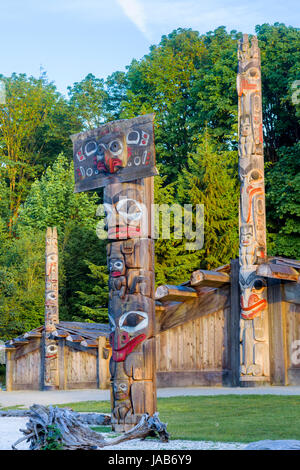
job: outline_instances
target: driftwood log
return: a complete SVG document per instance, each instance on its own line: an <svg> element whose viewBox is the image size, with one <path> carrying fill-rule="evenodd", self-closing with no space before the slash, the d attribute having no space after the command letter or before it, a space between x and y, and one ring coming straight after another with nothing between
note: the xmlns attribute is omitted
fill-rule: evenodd
<svg viewBox="0 0 300 470"><path fill-rule="evenodd" d="M84 423L90 425L111 425L111 418L110 414L94 413L82 412L84 413L77 412L73 412L73 409L68 409L75 414L77 419L79 419ZM0 417L29 417L33 415L31 409L27 410L18 410L0 410Z"/></svg>
<svg viewBox="0 0 300 470"><path fill-rule="evenodd" d="M58 442L63 450L95 450L109 446L116 445L127 440L138 439L144 439L148 436L158 436L162 442L168 442L169 436L165 424L160 421L156 412L151 416L144 414L137 425L129 431L113 439L105 440L101 434L90 429L88 425L82 422L81 417L76 413L69 409L64 409L51 406L47 407L40 405L33 405L30 409L31 412L29 421L26 425L26 429L19 429L25 435L11 446L15 451L17 445L25 440L30 443L30 450L42 450L47 443L47 438L53 427L59 431L60 435Z"/></svg>

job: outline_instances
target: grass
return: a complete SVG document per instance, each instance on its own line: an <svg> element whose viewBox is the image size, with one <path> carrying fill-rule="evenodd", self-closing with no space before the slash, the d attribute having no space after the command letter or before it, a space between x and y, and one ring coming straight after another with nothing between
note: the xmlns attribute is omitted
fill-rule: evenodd
<svg viewBox="0 0 300 470"><path fill-rule="evenodd" d="M233 395L219 396L179 397L158 398L158 409L161 421L169 423L167 428L172 439L221 441L219 442L248 442L266 439L300 439L300 397L296 396L252 395L244 396ZM110 402L87 401L87 402L71 403L57 406L64 407L69 406L76 411L84 411L110 413ZM108 432L103 430L99 432Z"/></svg>

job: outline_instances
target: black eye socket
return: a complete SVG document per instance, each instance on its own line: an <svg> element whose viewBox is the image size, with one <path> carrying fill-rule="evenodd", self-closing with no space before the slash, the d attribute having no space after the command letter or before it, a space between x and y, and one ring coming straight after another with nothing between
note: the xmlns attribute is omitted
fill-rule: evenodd
<svg viewBox="0 0 300 470"><path fill-rule="evenodd" d="M264 286L263 282L260 280L256 280L253 285L256 290L259 290L263 288Z"/></svg>
<svg viewBox="0 0 300 470"><path fill-rule="evenodd" d="M145 318L140 315L134 313L130 313L126 318L123 324L125 326L134 327L138 325L143 319Z"/></svg>

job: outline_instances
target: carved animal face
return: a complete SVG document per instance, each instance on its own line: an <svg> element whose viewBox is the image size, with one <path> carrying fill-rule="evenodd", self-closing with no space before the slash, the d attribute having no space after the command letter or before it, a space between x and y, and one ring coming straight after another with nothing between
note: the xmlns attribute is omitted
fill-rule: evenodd
<svg viewBox="0 0 300 470"><path fill-rule="evenodd" d="M111 258L113 259L109 259L109 272L112 277L118 277L124 275L126 271L125 266L124 260L119 258Z"/></svg>
<svg viewBox="0 0 300 470"><path fill-rule="evenodd" d="M127 301L122 303L117 298L112 304L112 310L109 314L109 320L111 329L110 342L112 349L112 357L115 362L123 362L129 354L142 342L146 339L152 326L149 325L151 317L149 314L150 303L147 298L141 299L137 301L134 296L127 296L130 298Z"/></svg>
<svg viewBox="0 0 300 470"><path fill-rule="evenodd" d="M104 206L106 216L105 220L109 238L122 239L132 238L141 236L143 232L143 224L145 224L147 209L142 200L142 197L139 191L132 189L127 190L121 190L111 197L108 195L105 197Z"/></svg>
<svg viewBox="0 0 300 470"><path fill-rule="evenodd" d="M241 314L242 318L249 320L254 318L258 316L267 306L267 302L264 297L264 293L266 288L266 281L261 277L257 276L255 270L242 270L241 268L240 274L241 296L241 307L242 311Z"/></svg>
<svg viewBox="0 0 300 470"><path fill-rule="evenodd" d="M241 226L241 245L245 247L250 247L253 242L253 226L248 224Z"/></svg>
<svg viewBox="0 0 300 470"><path fill-rule="evenodd" d="M241 128L240 130L241 136L246 137L250 135L251 133L251 125L249 116L244 116L246 117L241 117Z"/></svg>

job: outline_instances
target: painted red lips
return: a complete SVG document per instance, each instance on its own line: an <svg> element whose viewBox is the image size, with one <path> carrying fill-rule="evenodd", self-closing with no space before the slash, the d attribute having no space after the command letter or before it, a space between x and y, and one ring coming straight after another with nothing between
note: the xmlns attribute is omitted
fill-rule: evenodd
<svg viewBox="0 0 300 470"><path fill-rule="evenodd" d="M110 339L110 343L113 349L112 353L112 357L115 362L121 362L125 360L127 356L131 353L136 346L146 339L146 335L145 334L141 334L137 336L128 342L126 345L119 349L114 349L114 338L115 334L111 332Z"/></svg>

